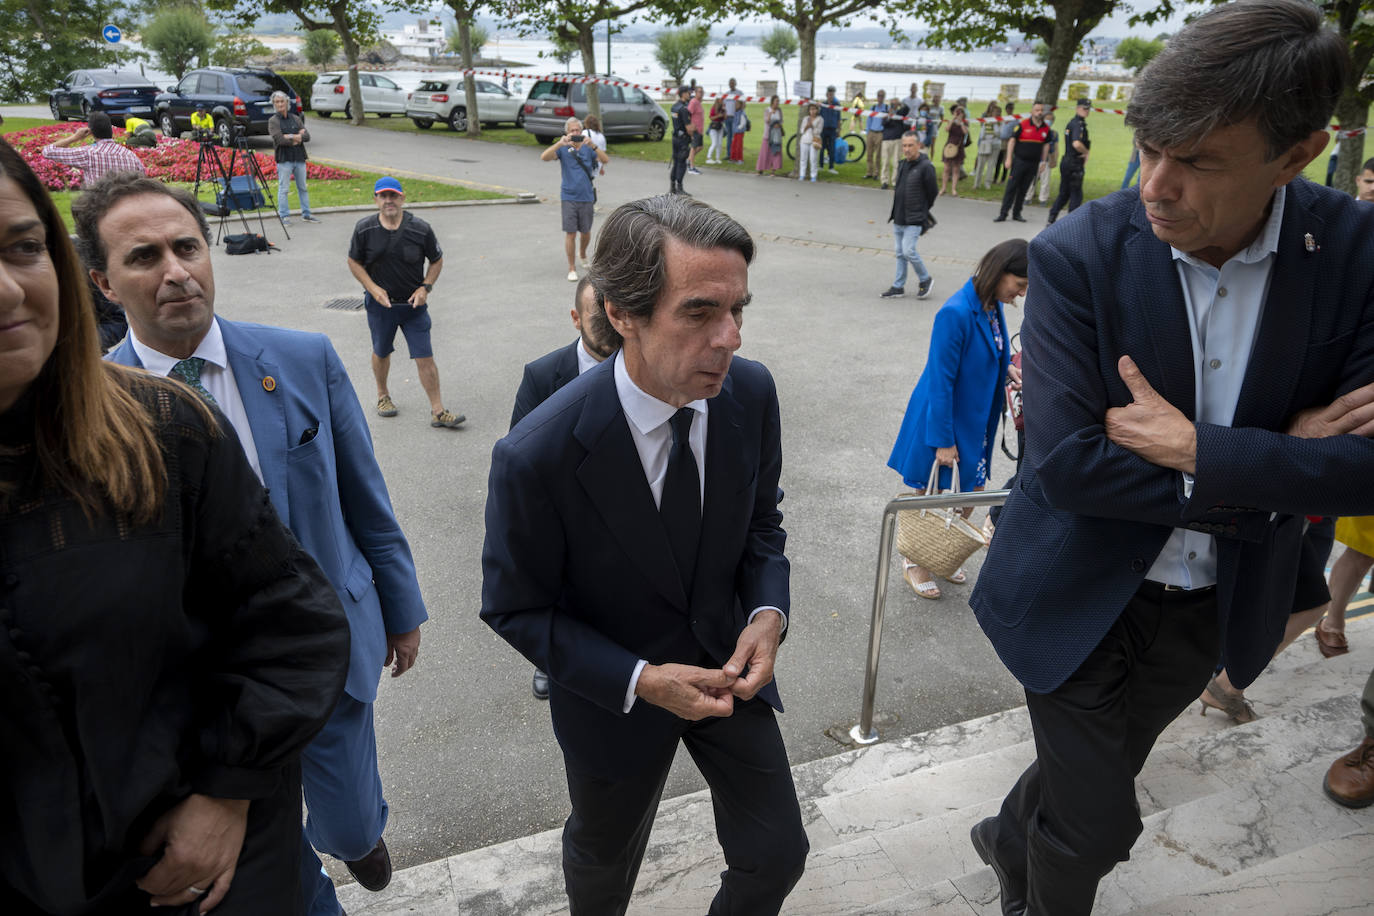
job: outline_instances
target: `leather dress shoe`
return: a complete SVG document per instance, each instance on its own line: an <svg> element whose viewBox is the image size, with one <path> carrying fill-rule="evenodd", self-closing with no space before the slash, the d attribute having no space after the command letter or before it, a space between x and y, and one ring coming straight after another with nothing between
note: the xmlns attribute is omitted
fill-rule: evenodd
<svg viewBox="0 0 1374 916"><path fill-rule="evenodd" d="M995 849L988 834L996 818L990 817L976 824L971 830L970 836L972 844L980 859L992 868L999 882L1001 909L1004 916L1025 916L1027 909L1024 886L1018 889L1011 886L1012 882L995 856Z"/></svg>
<svg viewBox="0 0 1374 916"><path fill-rule="evenodd" d="M392 863L384 839L379 837L378 841L373 850L360 859L351 861L345 861L346 868L362 887L369 891L378 892L387 887L392 877Z"/></svg>
<svg viewBox="0 0 1374 916"><path fill-rule="evenodd" d="M549 679L547 673L541 670L536 668L533 675L532 682L532 693L535 698L541 700L547 700L549 697Z"/></svg>
<svg viewBox="0 0 1374 916"><path fill-rule="evenodd" d="M1335 802L1349 808L1364 808L1374 803L1374 737L1366 737L1359 746L1333 763L1328 770L1323 782L1324 792Z"/></svg>

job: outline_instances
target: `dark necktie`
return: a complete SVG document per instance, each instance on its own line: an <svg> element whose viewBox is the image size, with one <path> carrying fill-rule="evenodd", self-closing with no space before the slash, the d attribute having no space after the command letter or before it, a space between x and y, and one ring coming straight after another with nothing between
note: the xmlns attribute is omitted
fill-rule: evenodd
<svg viewBox="0 0 1374 916"><path fill-rule="evenodd" d="M660 502L660 511L686 594L690 597L699 540L701 519L699 470L690 445L690 432L694 411L688 407L682 407L671 419L672 442Z"/></svg>
<svg viewBox="0 0 1374 916"><path fill-rule="evenodd" d="M217 401L205 387L201 380L201 375L205 361L202 357L192 357L178 361L170 371L169 375L184 382L201 396L207 403L217 406Z"/></svg>

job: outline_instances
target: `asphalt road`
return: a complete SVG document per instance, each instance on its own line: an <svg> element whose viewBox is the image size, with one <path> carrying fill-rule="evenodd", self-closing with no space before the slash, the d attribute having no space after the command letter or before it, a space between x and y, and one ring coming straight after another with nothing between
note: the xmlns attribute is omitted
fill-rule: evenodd
<svg viewBox="0 0 1374 916"><path fill-rule="evenodd" d="M400 867L560 825L568 810L561 761L544 705L529 696L530 666L478 620L483 513L490 448L506 431L523 363L573 339L557 204L559 167L539 161L535 150L455 138L437 130L424 135L364 129L311 117L312 156L359 167L537 193L543 204L425 209L447 255L432 299L433 337L447 405L469 417L460 431L430 429L422 390L403 352L394 360L392 393L401 412L395 419L376 418L364 314L323 308L330 298L362 295L344 265L355 213L325 214L321 225L293 225L289 241L273 222L266 233L282 253L231 258L216 248L217 308L224 316L328 333L344 360L369 416L379 458L401 522L411 541L429 611L418 666L400 680L385 679L376 707L381 770L392 813L386 838ZM794 763L840 751L826 731L858 717L882 507L902 486L885 462L911 389L923 368L934 313L970 274L978 256L998 241L1043 225L1043 209L1028 208L1031 224L994 224L991 204L942 198L935 209L941 223L919 246L936 280L930 300L878 298L893 278L888 194L878 190L710 172L686 179L687 190L738 218L760 238L740 354L767 363L778 381L783 423L785 522L793 571L791 630L776 671L787 710L780 723ZM1021 692L996 659L966 604L970 586L946 586L943 601L919 600L898 580L891 591L877 708L896 719L885 735L907 734L1019 705ZM599 180L601 218L620 202L667 190L667 165L616 160L613 143L606 177ZM682 754L666 789L670 796L701 788L700 778ZM993 481L1009 477L1010 463L998 453Z"/></svg>

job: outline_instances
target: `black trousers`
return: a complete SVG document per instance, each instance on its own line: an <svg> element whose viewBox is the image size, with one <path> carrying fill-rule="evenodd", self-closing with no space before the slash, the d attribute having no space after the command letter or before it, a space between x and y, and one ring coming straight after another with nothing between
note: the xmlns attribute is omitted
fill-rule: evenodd
<svg viewBox="0 0 1374 916"><path fill-rule="evenodd" d="M690 147L690 139L685 135L674 135L672 142L672 160L670 170L670 190L679 190L686 172L687 164Z"/></svg>
<svg viewBox="0 0 1374 916"><path fill-rule="evenodd" d="M772 708L758 699L736 704L733 716L692 723L682 720L680 729L654 758L656 764L636 773L612 779L601 773L576 772L569 763L567 775L573 809L563 833L563 864L571 916L619 916L626 912L679 736L711 789L717 832L728 868L708 912L713 916L775 916L802 873L809 848L785 750Z"/></svg>
<svg viewBox="0 0 1374 916"><path fill-rule="evenodd" d="M993 824L992 851L1011 882L1025 884L1029 915L1039 916L1086 916L1091 912L1098 883L1118 862L1125 861L1142 828L1134 782L1159 734L1206 686L1220 653L1215 593L1168 592L1148 581L1134 596L1106 636L1065 684L1048 694L1026 693L1038 757L1014 785Z"/></svg>
<svg viewBox="0 0 1374 916"><path fill-rule="evenodd" d="M1006 185L999 215L1004 219L1010 209L1013 216L1020 218L1026 193L1037 174L1039 162L1013 156L1010 176Z"/></svg>
<svg viewBox="0 0 1374 916"><path fill-rule="evenodd" d="M1081 166L1072 168L1061 165L1060 187L1056 199L1049 212L1049 220L1054 221L1067 202L1067 211L1071 212L1081 205L1083 194L1082 188L1084 176L1084 171Z"/></svg>

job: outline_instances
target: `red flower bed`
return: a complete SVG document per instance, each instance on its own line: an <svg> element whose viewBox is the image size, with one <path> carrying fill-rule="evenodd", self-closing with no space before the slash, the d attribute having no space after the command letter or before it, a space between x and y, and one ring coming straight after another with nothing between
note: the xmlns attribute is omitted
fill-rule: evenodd
<svg viewBox="0 0 1374 916"><path fill-rule="evenodd" d="M4 137L30 165L46 188L56 191L75 189L79 186L80 171L46 159L40 154L43 147L71 134L80 124L51 124L14 132ZM159 136L156 148L136 148L132 150L142 161L149 176L172 182L193 182L195 178L200 144L196 142ZM307 162L307 177L312 180L346 180L358 177L347 171ZM273 155L255 151L254 155L265 175L271 178L277 173ZM215 146L214 150L226 170L229 166L231 150ZM235 162L233 174L244 174L247 166L241 154ZM114 128L115 139L123 138L125 132L119 128Z"/></svg>

